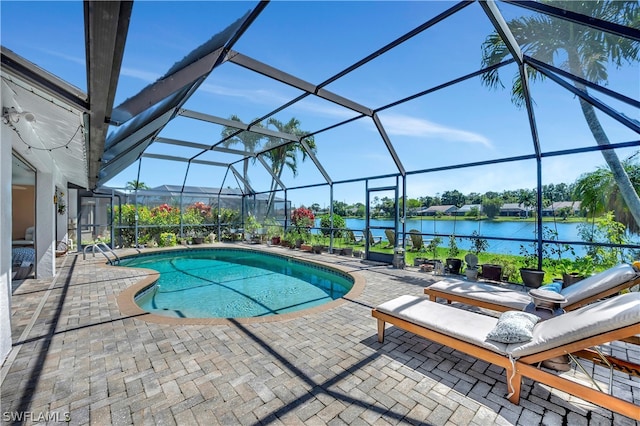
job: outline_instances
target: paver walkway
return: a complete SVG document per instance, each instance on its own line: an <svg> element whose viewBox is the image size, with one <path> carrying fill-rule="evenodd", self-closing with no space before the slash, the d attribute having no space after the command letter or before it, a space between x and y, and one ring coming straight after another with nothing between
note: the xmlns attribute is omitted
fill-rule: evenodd
<svg viewBox="0 0 640 426"><path fill-rule="evenodd" d="M332 309L282 321L248 324L236 322L220 325L170 325L146 322L143 317L124 317L116 301L118 294L144 277L137 270L105 267L103 258L71 254L59 259L59 273L54 280L26 280L15 290L12 299L13 350L2 367L0 405L3 422L11 423L9 416L28 415L25 425L48 418L51 425L67 416L70 424L121 425L215 425L304 424L308 425L409 424L454 425L520 424L525 425L633 425L637 422L525 379L519 406L504 399L507 392L503 370L396 328L388 328L384 344L376 342L376 322L371 316L371 307L402 294L423 295L423 289L437 277L414 270L364 264L356 259L327 254L316 255L263 246L259 248L339 264L362 275L367 281L362 294ZM640 379L615 373L615 394L640 402ZM610 350L625 351L630 359L640 363L640 352L622 343ZM601 383L608 384L608 371L593 366Z"/></svg>

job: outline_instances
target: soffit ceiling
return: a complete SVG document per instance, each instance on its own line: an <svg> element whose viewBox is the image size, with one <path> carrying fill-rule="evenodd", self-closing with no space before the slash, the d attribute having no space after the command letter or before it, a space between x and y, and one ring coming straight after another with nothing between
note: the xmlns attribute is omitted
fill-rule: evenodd
<svg viewBox="0 0 640 426"><path fill-rule="evenodd" d="M3 48L2 53L2 106L9 109L13 108L18 112L32 112L35 116L35 121L28 122L23 116L16 122L4 120L2 125L10 127L17 135L17 141L12 144L12 149L35 168L46 173L52 173L57 169L65 176L70 183L83 187L88 187L88 181L85 133L84 128L84 115L86 111L86 95L80 91Z"/></svg>
<svg viewBox="0 0 640 426"><path fill-rule="evenodd" d="M80 90L3 47L2 52L2 107L8 109L13 108L18 112L32 112L36 120L29 122L23 118L14 123L6 123L18 136L17 141L12 145L12 149L35 168L46 173L52 173L56 170L64 176L70 184L83 188L94 188L104 150L104 143L120 71L121 60L126 38L132 2L84 2L88 94Z"/></svg>

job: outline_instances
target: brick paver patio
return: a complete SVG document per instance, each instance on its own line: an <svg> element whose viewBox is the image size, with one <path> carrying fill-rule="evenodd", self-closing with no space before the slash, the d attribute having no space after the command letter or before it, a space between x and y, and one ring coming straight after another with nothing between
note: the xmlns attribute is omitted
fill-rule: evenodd
<svg viewBox="0 0 640 426"><path fill-rule="evenodd" d="M402 294L423 295L423 288L438 278L411 268L402 270L329 254L317 255L262 245L258 248L338 264L361 275L367 281L362 293L329 310L310 313L281 321L246 323L236 321L215 325L181 325L146 322L143 315L123 315L116 299L121 292L146 276L140 271L104 266L104 258L72 253L58 260L58 275L52 280L26 280L13 291L12 324L14 347L2 368L1 407L2 421L12 423L9 416L26 415L26 424L63 422L67 413L70 424L121 425L135 424L190 425L326 424L337 425L380 424L483 425L491 424L552 425L635 425L632 420L525 379L519 406L507 401L504 370L396 328L388 328L384 344L376 342L376 321L371 316L371 307ZM630 401L640 402L640 379L616 372L614 376L614 393ZM625 354L633 362L640 362L640 352L634 346L618 343L606 350ZM586 363L603 385L608 387L608 370ZM567 374L581 375L576 369Z"/></svg>

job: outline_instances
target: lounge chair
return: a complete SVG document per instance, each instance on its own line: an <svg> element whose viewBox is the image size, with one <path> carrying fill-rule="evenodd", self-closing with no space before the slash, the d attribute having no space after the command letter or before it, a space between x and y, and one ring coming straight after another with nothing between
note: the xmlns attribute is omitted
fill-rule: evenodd
<svg viewBox="0 0 640 426"><path fill-rule="evenodd" d="M415 229L413 229L408 232L411 240L412 250L419 251L424 247L424 243L423 238L419 231Z"/></svg>
<svg viewBox="0 0 640 426"><path fill-rule="evenodd" d="M388 241L388 243L386 247L387 248L395 247L395 231L394 231L390 229L385 229L385 235Z"/></svg>
<svg viewBox="0 0 640 426"><path fill-rule="evenodd" d="M436 282L424 289L424 293L428 295L431 300L435 301L439 298L445 299L449 303L453 301L502 312L509 310L522 310L531 302L531 298L527 292L509 289L486 283L464 281L460 279L449 278ZM640 283L640 272L628 264L621 264L582 280L561 290L561 294L567 300L562 304L563 310L570 311L607 296L612 295Z"/></svg>
<svg viewBox="0 0 640 426"><path fill-rule="evenodd" d="M522 378L526 377L639 421L640 409L633 403L576 382L566 377L539 369L538 364L545 360L639 334L640 330L640 292L630 292L592 304L553 318L539 322L531 329L531 340L519 343L504 343L486 339L499 322L497 318L429 301L425 298L406 295L384 303L372 310L372 315L378 320L378 341L383 342L386 323L462 352L484 361L505 368L509 392L508 399L518 405Z"/></svg>
<svg viewBox="0 0 640 426"><path fill-rule="evenodd" d="M374 237L371 231L369 231L369 244L370 246L374 246L381 243L382 239L382 237L380 236Z"/></svg>
<svg viewBox="0 0 640 426"><path fill-rule="evenodd" d="M364 234L360 231L354 231L350 229L346 229L344 232L344 239L346 244L363 244L364 242Z"/></svg>

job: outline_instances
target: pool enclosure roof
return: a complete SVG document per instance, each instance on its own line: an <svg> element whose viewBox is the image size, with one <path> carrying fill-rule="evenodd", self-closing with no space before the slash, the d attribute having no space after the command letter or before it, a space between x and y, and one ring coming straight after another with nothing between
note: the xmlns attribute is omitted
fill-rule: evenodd
<svg viewBox="0 0 640 426"><path fill-rule="evenodd" d="M124 172L148 184L144 171L163 169L166 181L153 184L238 188L246 194L392 177L598 151L603 148L587 130L584 120L571 129L574 118L585 108L579 101L592 105L610 141L605 147L631 152L640 144L640 110L637 60L613 66L615 55L600 59L606 70L577 76L568 65L571 59L566 49L543 49L539 45L564 43L568 33L579 31L582 37L637 50L640 39L640 29L623 25L623 16L595 16L596 8L580 8L572 2L498 1L442 2L270 2L209 2L206 9L215 13L200 18L198 2L83 2L87 94L55 78L3 46L2 55L3 78L11 75L9 85L23 87L15 99L17 108L45 117L55 113L48 103L32 95L31 87L55 95L56 102L68 105L68 117L57 117L69 125L45 129L46 120L38 120L41 142L73 140L74 155L57 158L72 184L92 189L107 185ZM137 55L145 49L156 52L159 64L148 65L150 75L163 66L162 75L151 82L131 78ZM537 34L515 24L524 21L552 23L558 34L530 44ZM493 62L482 59L483 43L492 33L503 43ZM520 77L522 98L513 100L510 89L513 77ZM565 117L546 114L544 109L567 104ZM286 40L301 39L305 50L291 52ZM295 172L281 163L292 155L298 155ZM486 87L498 74L506 89ZM190 45L180 42L200 37L201 43ZM153 36L139 37L146 24ZM180 23L171 21L172 14L179 12ZM181 46L172 50L162 46L171 43ZM375 29L388 26L383 36ZM167 9L166 14L153 15L159 9ZM288 126L294 117L300 126ZM84 169L72 166L82 160Z"/></svg>

